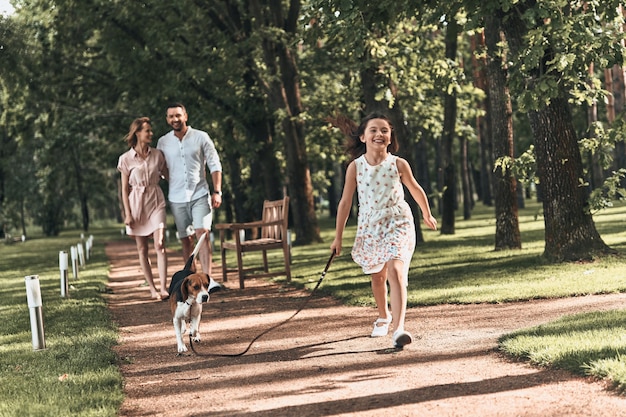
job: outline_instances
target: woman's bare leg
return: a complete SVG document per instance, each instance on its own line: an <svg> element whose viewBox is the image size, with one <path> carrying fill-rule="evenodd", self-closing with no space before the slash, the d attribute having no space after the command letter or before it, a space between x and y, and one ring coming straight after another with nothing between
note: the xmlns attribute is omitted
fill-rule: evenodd
<svg viewBox="0 0 626 417"><path fill-rule="evenodd" d="M162 297L166 297L169 295L167 289L167 271L168 263L167 254L165 248L164 233L164 229L161 228L156 230L153 234L154 242L154 247L157 257L158 272L160 281L160 293Z"/></svg>
<svg viewBox="0 0 626 417"><path fill-rule="evenodd" d="M139 261L142 270L145 278L149 286L152 298L158 298L159 296L154 284L150 261L148 251L148 237L140 236L136 236L135 239L138 253Z"/></svg>

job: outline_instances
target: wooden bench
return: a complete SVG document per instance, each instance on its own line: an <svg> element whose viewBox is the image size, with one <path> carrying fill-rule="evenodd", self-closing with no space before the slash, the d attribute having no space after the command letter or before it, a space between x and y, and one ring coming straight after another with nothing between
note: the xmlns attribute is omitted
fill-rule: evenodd
<svg viewBox="0 0 626 417"><path fill-rule="evenodd" d="M288 239L288 224L289 196L280 200L270 201L266 200L263 205L262 220L258 221L242 223L227 223L214 225L214 230L219 230L220 236L220 246L223 281L227 281L228 272L238 272L240 288L245 288L245 278L267 277L285 275L288 281L291 281L290 260L290 249ZM283 253L284 268L270 272L268 267L267 250L281 249ZM263 259L263 266L244 268L243 263L243 253L261 250ZM227 268L226 255L227 250L235 251L237 259L237 268ZM250 239L242 239L241 230L245 234L249 231ZM227 232L229 232L231 240L227 240ZM263 272L255 272L261 270Z"/></svg>

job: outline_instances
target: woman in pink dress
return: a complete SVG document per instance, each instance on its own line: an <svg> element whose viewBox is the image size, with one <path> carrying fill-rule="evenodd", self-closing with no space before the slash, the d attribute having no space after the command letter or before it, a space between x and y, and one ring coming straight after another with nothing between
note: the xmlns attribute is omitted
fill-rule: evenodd
<svg viewBox="0 0 626 417"><path fill-rule="evenodd" d="M117 168L121 172L122 192L122 200L124 208L124 220L127 234L135 238L141 267L149 287L153 299L168 298L167 286L167 258L164 241L164 236L166 225L166 205L164 195L159 185L160 178L167 179L168 173L164 156L161 151L150 146L153 134L150 119L146 117L136 118L131 124L129 131L125 137L130 149L120 156ZM155 288L150 259L148 253L148 239L153 238L155 251L157 256L158 271L160 280L160 292Z"/></svg>
<svg viewBox="0 0 626 417"><path fill-rule="evenodd" d="M411 168L406 160L391 154L398 150L398 143L390 120L385 115L373 113L363 119L360 125L342 116L329 120L348 137L347 149L352 159L347 168L343 193L337 209L335 238L330 249L339 255L341 251L343 233L350 211L355 191L358 197L358 226L354 244L351 252L354 261L361 266L364 273L371 275L371 285L379 316L370 335L376 337L386 336L391 324L394 346L399 349L412 342L412 335L404 329L407 299L408 272L415 245L415 228L413 215L404 197L403 184L420 207L426 226L435 230L438 222L432 215L425 192L413 176ZM389 283L391 307L389 312L387 301L387 282Z"/></svg>

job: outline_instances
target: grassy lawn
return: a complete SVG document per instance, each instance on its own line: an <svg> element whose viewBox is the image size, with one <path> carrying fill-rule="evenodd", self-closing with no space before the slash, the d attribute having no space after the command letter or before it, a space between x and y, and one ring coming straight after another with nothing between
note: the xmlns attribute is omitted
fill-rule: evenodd
<svg viewBox="0 0 626 417"><path fill-rule="evenodd" d="M626 204L595 216L596 226L605 242L620 252L620 256L604 258L592 263L576 263L553 265L544 263L541 257L544 248L543 217L538 217L539 209L536 202L520 212L520 225L523 249L513 251L494 251L495 220L491 209L477 207L470 221L457 220L455 235L442 235L437 232L423 229L425 243L418 244L410 269L408 302L410 307L448 303L498 303L513 301L626 291L626 263L622 260L626 253ZM341 257L336 258L320 290L333 295L352 305L374 305L368 278L350 258L350 246L354 238L355 228L350 226L344 234L344 247ZM308 287L314 286L329 256L329 246L334 236L334 226L330 220L324 218L322 225L323 244L294 249L294 260L295 282Z"/></svg>
<svg viewBox="0 0 626 417"><path fill-rule="evenodd" d="M85 267L79 271L78 280L74 280L71 267L69 273L71 288L69 292L70 298L60 298L59 250L68 251L80 241L80 232L68 232L54 238L32 238L23 243L8 245L0 244L0 291L3 299L0 305L0 375L0 416L114 416L123 399L122 378L117 365L117 359L110 348L117 342L118 334L110 319L102 294L107 280L108 263L104 254L103 239L109 239L112 231L93 231L95 247ZM26 301L26 288L24 278L28 275L39 275L43 306L42 310L46 350L33 351L29 311Z"/></svg>
<svg viewBox="0 0 626 417"><path fill-rule="evenodd" d="M115 416L123 398L122 379L111 347L117 342L117 330L111 321L102 297L107 281L108 264L104 254L104 242L121 238L119 225L94 228L94 248L85 268L80 270L78 281L73 279L70 269L70 298L61 299L58 257L59 250L68 250L80 240L80 231L67 231L54 238L44 238L35 234L25 242L6 245L0 242L0 289L3 299L0 308L0 416L30 415ZM442 236L437 232L424 230L425 243L418 246L410 268L409 303L411 307L448 303L490 303L626 291L626 264L622 261L626 253L626 205L617 206L595 216L596 225L605 242L620 252L619 256L600 259L592 263L552 265L543 263L543 221L536 203L532 203L520 213L523 249L516 251L493 251L495 224L491 208L477 207L470 221L457 220L455 235ZM608 312L569 316L538 328L522 330L502 338L500 348L511 354L527 358L540 365L563 367L577 373L594 375L612 380L622 390L626 385L626 361L622 356L626 346L626 311ZM351 305L373 306L369 279L352 260L349 253L355 230L352 220L345 233L343 255L334 261L319 291L332 295ZM329 246L334 234L334 221L322 216L320 220L323 243L293 248L293 285L314 288L329 257ZM39 275L42 292L46 350L33 351L24 279L28 275ZM253 264L260 259L252 254L246 254L246 264ZM270 262L279 262L280 255L270 256ZM170 245L175 250L179 245L173 241Z"/></svg>

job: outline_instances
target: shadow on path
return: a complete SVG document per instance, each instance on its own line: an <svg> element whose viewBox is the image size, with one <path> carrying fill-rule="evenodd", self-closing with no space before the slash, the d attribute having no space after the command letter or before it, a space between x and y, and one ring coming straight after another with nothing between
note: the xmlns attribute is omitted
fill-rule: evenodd
<svg viewBox="0 0 626 417"><path fill-rule="evenodd" d="M106 300L120 331L120 343L116 348L125 382L126 398L119 414L123 416L330 416L584 416L605 417L626 416L626 400L606 390L604 384L577 377L563 371L550 371L507 360L495 351L498 337L513 330L546 322L569 313L620 308L626 303L624 294L494 305L447 305L410 309L407 315L407 328L422 337L402 350L392 349L390 337L369 338L371 324L377 315L375 309L344 306L331 298L314 296L296 317L257 340L246 355L238 357L178 355L168 302L151 300L138 267L134 241L110 242L105 249L110 261L110 290ZM204 311L201 326L202 342L195 347L200 353L232 355L245 349L254 337L292 315L309 294L305 291L263 280L249 280L244 290L238 289L238 281L234 275L225 285L225 289L212 295ZM170 276L184 265L181 254L170 252ZM219 268L214 267L214 277L222 277Z"/></svg>

